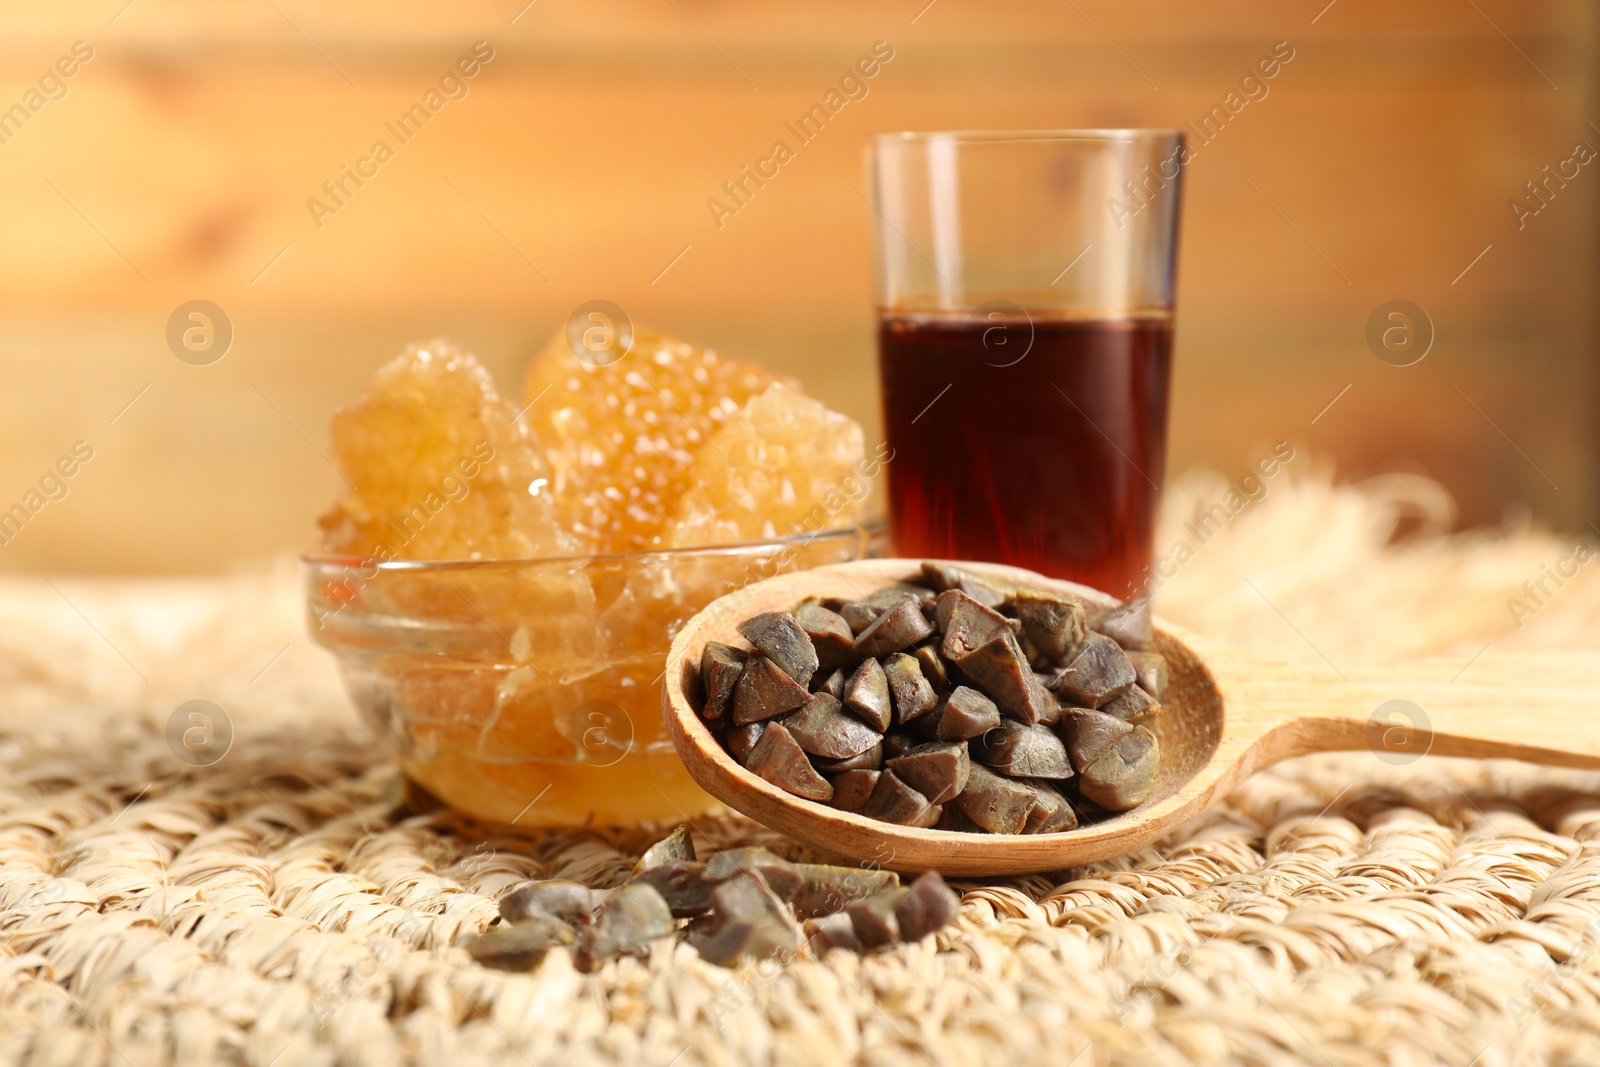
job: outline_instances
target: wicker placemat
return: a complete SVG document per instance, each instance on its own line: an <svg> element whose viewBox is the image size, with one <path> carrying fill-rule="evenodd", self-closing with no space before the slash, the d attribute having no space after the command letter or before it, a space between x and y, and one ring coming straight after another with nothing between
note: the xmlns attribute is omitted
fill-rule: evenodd
<svg viewBox="0 0 1600 1067"><path fill-rule="evenodd" d="M1600 1062L1600 776L1431 758L1399 766L1366 752L1293 761L1248 782L1222 807L1136 856L1053 875L957 884L966 893L959 921L933 939L874 955L724 971L675 943L585 977L558 952L530 977L480 970L457 944L489 923L505 886L538 875L614 884L660 828L511 836L450 813L403 809L394 775L344 705L327 659L302 637L293 568L281 565L226 580L187 583L6 580L0 595L0 1062L39 1064L819 1064L1495 1064ZM1163 590L1163 613L1211 637L1314 664L1429 653L1459 656L1463 669L1505 647L1591 647L1600 642L1600 584L1584 568L1516 624L1506 603L1576 542L1523 530L1448 540L1435 534L1443 500L1424 482L1337 489L1313 477L1279 484L1198 549ZM236 733L229 756L207 769L178 762L163 732L173 707L199 696L226 708ZM702 848L757 842L794 858L804 851L731 815L696 824ZM1169 495L1167 543L1226 486L1192 478ZM1417 532L1389 545L1400 517Z"/></svg>

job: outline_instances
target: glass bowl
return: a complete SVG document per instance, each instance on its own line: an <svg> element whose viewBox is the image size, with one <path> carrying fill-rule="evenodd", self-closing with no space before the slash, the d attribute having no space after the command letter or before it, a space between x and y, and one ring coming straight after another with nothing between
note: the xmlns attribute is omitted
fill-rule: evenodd
<svg viewBox="0 0 1600 1067"><path fill-rule="evenodd" d="M720 595L775 574L885 553L885 528L878 524L705 548L530 560L388 561L336 554L308 554L303 560L309 631L316 642L335 653L348 692L363 717L394 749L403 772L441 800L482 819L522 826L610 825L694 817L717 803L691 780L674 751L660 712L661 679L671 639L689 618Z"/></svg>

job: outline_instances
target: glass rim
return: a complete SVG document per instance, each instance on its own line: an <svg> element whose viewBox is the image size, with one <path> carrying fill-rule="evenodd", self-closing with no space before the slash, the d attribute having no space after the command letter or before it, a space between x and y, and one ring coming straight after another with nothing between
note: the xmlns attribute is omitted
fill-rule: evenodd
<svg viewBox="0 0 1600 1067"><path fill-rule="evenodd" d="M309 570L348 570L353 567L373 568L384 573L450 572L477 569L506 569L579 564L702 558L745 555L764 550L779 549L854 539L865 542L888 531L887 518L877 517L854 525L764 539L682 548L661 548L626 552L532 557L501 557L478 559L395 559L379 562L369 555L315 550L302 553L300 563Z"/></svg>
<svg viewBox="0 0 1600 1067"><path fill-rule="evenodd" d="M875 146L937 142L974 143L1069 143L1073 142L1116 143L1182 138L1184 132L1178 128L1086 128L1080 129L958 130L936 131L887 131L868 135L868 142Z"/></svg>

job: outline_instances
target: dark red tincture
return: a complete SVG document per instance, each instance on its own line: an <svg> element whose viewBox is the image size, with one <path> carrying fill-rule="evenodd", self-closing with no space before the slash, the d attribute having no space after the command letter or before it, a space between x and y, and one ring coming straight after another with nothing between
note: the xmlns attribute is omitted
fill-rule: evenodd
<svg viewBox="0 0 1600 1067"><path fill-rule="evenodd" d="M1125 597L1140 586L1151 557L1152 537L1164 471L1170 370L1171 319L1082 320L990 315L986 317L887 317L879 325L880 368L887 438L895 453L886 468L895 551L901 556L980 560L1013 564Z"/></svg>

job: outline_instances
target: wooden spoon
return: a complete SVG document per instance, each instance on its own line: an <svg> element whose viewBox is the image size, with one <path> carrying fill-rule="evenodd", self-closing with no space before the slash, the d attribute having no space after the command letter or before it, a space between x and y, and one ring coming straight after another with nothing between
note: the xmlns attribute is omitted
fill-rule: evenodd
<svg viewBox="0 0 1600 1067"><path fill-rule="evenodd" d="M1156 649L1168 659L1170 680L1161 715L1150 724L1163 753L1158 782L1150 799L1131 811L1068 832L1042 835L994 835L912 828L881 822L791 795L741 767L707 730L684 693L697 680L701 651L709 639L747 648L736 623L762 612L789 609L806 596L858 599L895 582L918 580L921 561L882 559L836 564L766 579L718 599L688 622L670 647L662 707L677 751L692 777L712 795L755 820L810 844L861 861L901 870L937 869L946 874L1000 874L1057 870L1131 852L1153 841L1226 796L1233 786L1262 767L1287 758L1322 751L1369 749L1375 758L1399 764L1427 754L1513 758L1566 767L1600 767L1600 652L1495 653L1465 670L1459 660L1422 660L1367 669L1291 665L1221 646L1158 620ZM1115 603L1103 593L1019 569L990 564L958 563L981 577L1073 594L1098 605Z"/></svg>

